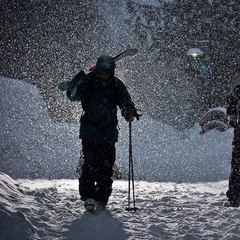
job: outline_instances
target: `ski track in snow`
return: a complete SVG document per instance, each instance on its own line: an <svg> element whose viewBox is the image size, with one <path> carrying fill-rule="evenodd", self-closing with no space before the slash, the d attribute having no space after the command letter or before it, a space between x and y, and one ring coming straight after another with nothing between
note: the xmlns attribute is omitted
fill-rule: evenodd
<svg viewBox="0 0 240 240"><path fill-rule="evenodd" d="M121 180L114 181L113 192L106 210L93 213L85 212L78 193L78 180L28 180L24 179L14 180L7 175L1 173L0 184L0 219L4 218L4 222L0 222L0 233L11 234L11 238L0 238L1 239L43 239L47 240L64 239L73 240L82 239L91 240L95 239L104 240L142 239L147 240L158 239L187 239L191 240L198 239L233 239L240 239L240 208L224 208L223 204L226 199L225 194L227 187L227 181L187 184L167 183L135 181L136 205L139 210L131 212L124 210L127 206L128 182ZM16 233L20 234L21 238L15 235Z"/></svg>

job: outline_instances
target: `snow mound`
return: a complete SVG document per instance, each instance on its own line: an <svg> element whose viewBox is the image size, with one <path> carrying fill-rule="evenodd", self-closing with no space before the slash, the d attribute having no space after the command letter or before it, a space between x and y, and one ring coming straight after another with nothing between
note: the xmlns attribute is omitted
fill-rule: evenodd
<svg viewBox="0 0 240 240"><path fill-rule="evenodd" d="M17 184L18 183L5 174L1 173L0 174L0 231L1 239L8 240L31 239L35 239L36 230L34 226L30 223L28 219L23 212L29 207L26 206L28 202L26 198L25 199L24 189Z"/></svg>
<svg viewBox="0 0 240 240"><path fill-rule="evenodd" d="M0 155L1 159L0 166L1 170L14 178L71 178L75 177L75 168L77 164L79 151L78 130L77 126L65 124L61 124L53 122L49 115L45 101L42 98L36 86L22 81L0 77L1 86L0 91L1 96L0 101L1 110L0 115L1 120L0 125Z"/></svg>

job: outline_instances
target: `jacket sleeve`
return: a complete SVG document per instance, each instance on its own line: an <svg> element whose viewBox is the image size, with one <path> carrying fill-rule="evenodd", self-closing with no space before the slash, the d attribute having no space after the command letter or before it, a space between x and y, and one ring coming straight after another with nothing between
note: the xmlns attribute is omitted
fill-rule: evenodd
<svg viewBox="0 0 240 240"><path fill-rule="evenodd" d="M228 94L227 99L227 115L236 115L238 114L237 110L237 106L239 101L238 93L235 92L236 87ZM238 86L239 88L240 86L240 85Z"/></svg>
<svg viewBox="0 0 240 240"><path fill-rule="evenodd" d="M126 87L123 82L119 79L117 79L117 85L118 93L117 91L118 99L117 104L119 107L121 111L122 116L128 121L128 114L131 110L131 112L135 112L137 119L139 119L139 116L135 107L135 105L132 100L130 95Z"/></svg>
<svg viewBox="0 0 240 240"><path fill-rule="evenodd" d="M119 107L121 110L122 112L125 109L134 109L135 111L135 105L132 100L130 95L126 87L123 82L119 79L116 79L117 83L118 93L117 91L118 96L118 100L117 103Z"/></svg>

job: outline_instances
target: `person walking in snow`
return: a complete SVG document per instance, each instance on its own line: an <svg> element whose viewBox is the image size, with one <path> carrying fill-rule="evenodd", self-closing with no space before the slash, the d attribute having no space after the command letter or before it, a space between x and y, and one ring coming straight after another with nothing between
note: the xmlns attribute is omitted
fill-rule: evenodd
<svg viewBox="0 0 240 240"><path fill-rule="evenodd" d="M234 135L232 143L232 152L231 169L231 173L230 173L228 190L226 193L228 200L225 204L225 206L232 207L239 207L240 203L240 84L237 84L230 93L227 98L227 106L228 124L232 127L234 128Z"/></svg>
<svg viewBox="0 0 240 240"><path fill-rule="evenodd" d="M83 109L83 112L80 121L80 138L82 141L82 147L84 158L84 163L82 167L82 172L79 178L79 191L82 201L84 201L85 210L92 211L96 208L100 208L104 209L112 192L112 183L113 167L116 156L115 144L118 140L118 130L117 107L119 107L124 118L128 121L133 121L135 118L140 119L135 106L125 85L121 80L114 76L115 72L115 63L113 57L106 55L101 55L97 60L95 69L86 75L78 74L73 78L78 84L76 93L72 97L70 88L67 92L67 97L72 101L80 101Z"/></svg>

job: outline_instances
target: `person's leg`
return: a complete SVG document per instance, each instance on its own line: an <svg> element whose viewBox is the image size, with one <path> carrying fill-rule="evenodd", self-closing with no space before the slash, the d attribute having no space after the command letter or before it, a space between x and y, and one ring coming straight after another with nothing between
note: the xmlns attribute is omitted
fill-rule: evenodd
<svg viewBox="0 0 240 240"><path fill-rule="evenodd" d="M104 204L107 204L109 198L112 192L112 187L113 179L112 181L113 170L113 166L115 161L116 155L116 150L114 145L112 144L102 144L100 145L99 146L99 170L97 175L97 179L96 192L95 200Z"/></svg>
<svg viewBox="0 0 240 240"><path fill-rule="evenodd" d="M232 152L231 169L231 173L229 179L229 188L226 194L228 198L229 202L236 203L236 205L240 203L240 128L238 128L234 130L234 136L232 148Z"/></svg>
<svg viewBox="0 0 240 240"><path fill-rule="evenodd" d="M80 177L79 178L79 191L81 198L81 200L85 201L87 199L91 198L95 199L95 194L96 186L95 188L96 176L95 166L96 164L96 146L94 142L87 140L83 139L82 141L82 145L84 158L84 163L82 167L82 172Z"/></svg>

